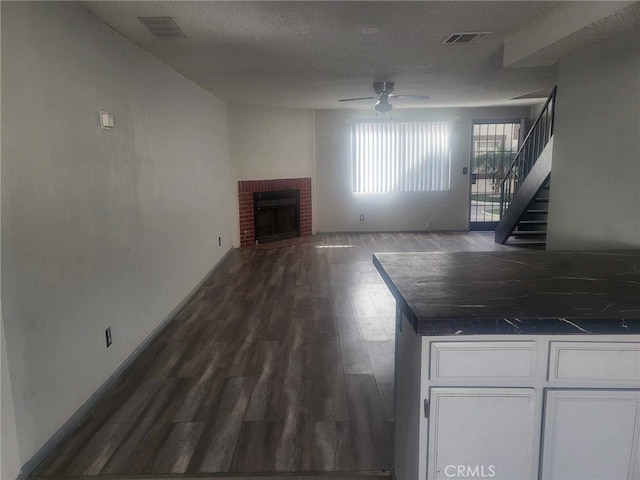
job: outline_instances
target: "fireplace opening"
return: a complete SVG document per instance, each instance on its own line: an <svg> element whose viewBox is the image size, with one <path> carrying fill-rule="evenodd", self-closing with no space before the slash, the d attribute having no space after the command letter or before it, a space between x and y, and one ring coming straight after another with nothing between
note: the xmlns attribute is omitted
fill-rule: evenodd
<svg viewBox="0 0 640 480"><path fill-rule="evenodd" d="M299 225L300 221L299 208L299 190L285 190L261 192L254 192L253 196L254 202L255 237L257 243L265 243L285 239L292 238L300 236Z"/></svg>

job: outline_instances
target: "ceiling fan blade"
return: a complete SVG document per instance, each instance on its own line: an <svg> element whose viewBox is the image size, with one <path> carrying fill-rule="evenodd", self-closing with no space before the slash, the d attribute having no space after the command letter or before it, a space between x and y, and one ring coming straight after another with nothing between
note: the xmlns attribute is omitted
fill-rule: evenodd
<svg viewBox="0 0 640 480"><path fill-rule="evenodd" d="M423 100L431 98L427 95L401 95L391 94L390 93L389 98L404 100L414 99L415 100Z"/></svg>
<svg viewBox="0 0 640 480"><path fill-rule="evenodd" d="M340 102L352 101L365 100L370 100L378 98L375 96L370 96L368 97L351 98L343 99L339 99Z"/></svg>

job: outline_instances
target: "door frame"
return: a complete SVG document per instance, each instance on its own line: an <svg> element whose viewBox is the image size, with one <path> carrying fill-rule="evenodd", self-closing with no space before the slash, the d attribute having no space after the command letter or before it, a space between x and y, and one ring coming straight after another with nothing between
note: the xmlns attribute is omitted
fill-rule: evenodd
<svg viewBox="0 0 640 480"><path fill-rule="evenodd" d="M474 154L474 126L480 124L493 124L520 123L520 128L518 142L518 150L524 139L530 123L530 119L525 117L519 118L512 118L480 119L472 119L470 131L470 144L468 164L468 169L469 175L468 182L467 213L467 231L494 231L499 221L489 222L471 222L471 210L472 212L471 198L473 187L473 179L474 174L472 170L472 165Z"/></svg>

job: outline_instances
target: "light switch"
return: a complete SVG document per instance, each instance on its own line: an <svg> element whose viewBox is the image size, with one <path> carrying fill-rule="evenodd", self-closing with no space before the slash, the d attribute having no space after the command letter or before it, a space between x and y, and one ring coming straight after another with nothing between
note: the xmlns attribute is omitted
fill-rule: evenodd
<svg viewBox="0 0 640 480"><path fill-rule="evenodd" d="M107 130L109 130L114 127L114 124L113 115L108 112L104 111L100 111L100 118L101 128Z"/></svg>

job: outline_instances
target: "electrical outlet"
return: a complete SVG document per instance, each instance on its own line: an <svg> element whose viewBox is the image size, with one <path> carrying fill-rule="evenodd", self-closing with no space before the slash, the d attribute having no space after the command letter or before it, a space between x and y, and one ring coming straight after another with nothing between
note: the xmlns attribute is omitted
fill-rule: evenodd
<svg viewBox="0 0 640 480"><path fill-rule="evenodd" d="M111 327L108 327L105 331L106 342L106 346L107 348L112 345L112 340Z"/></svg>
<svg viewBox="0 0 640 480"><path fill-rule="evenodd" d="M218 237L218 241L220 247L221 245L221 237Z"/></svg>
<svg viewBox="0 0 640 480"><path fill-rule="evenodd" d="M427 220L425 223L426 230L427 229L431 228L430 227L430 222Z"/></svg>
<svg viewBox="0 0 640 480"><path fill-rule="evenodd" d="M360 216L360 221L364 221L365 217L362 213Z"/></svg>
<svg viewBox="0 0 640 480"><path fill-rule="evenodd" d="M468 173L468 167L463 167L462 172L463 175L467 175Z"/></svg>

